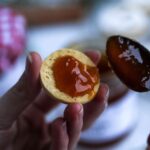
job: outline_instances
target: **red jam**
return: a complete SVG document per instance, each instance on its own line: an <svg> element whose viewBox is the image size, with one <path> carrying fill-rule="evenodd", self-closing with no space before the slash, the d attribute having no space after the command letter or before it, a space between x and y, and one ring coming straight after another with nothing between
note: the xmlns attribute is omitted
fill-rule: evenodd
<svg viewBox="0 0 150 150"><path fill-rule="evenodd" d="M94 86L99 82L99 76L98 69L95 67L93 67L85 65L75 58L71 56L67 55L68 56L65 56L57 58L53 65L52 69L53 71L56 87L61 91L67 94L72 97L82 96L86 94L90 95L93 94L94 90Z"/></svg>

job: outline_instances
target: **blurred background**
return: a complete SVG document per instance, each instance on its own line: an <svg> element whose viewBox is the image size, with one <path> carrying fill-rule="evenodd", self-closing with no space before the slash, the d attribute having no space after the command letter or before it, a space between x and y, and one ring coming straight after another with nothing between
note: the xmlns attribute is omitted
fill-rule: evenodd
<svg viewBox="0 0 150 150"><path fill-rule="evenodd" d="M27 54L32 51L36 51L44 58L56 50L66 47L84 51L85 50L99 50L102 54L102 58L98 66L101 74L102 82L106 82L110 88L110 92L109 105L107 109L97 120L90 129L82 133L78 150L86 150L90 149L95 150L144 150L146 146L146 140L150 130L150 108L150 93L139 94L129 90L112 72L108 65L108 61L105 55L105 46L108 37L112 35L121 35L129 37L142 43L146 47L150 50L150 31L149 27L150 23L150 0L68 0L1 0L0 3L0 95L3 95L19 78L24 70L25 64L25 59ZM61 105L50 115L48 114L46 119L50 121L57 116L61 114L65 106L66 105Z"/></svg>

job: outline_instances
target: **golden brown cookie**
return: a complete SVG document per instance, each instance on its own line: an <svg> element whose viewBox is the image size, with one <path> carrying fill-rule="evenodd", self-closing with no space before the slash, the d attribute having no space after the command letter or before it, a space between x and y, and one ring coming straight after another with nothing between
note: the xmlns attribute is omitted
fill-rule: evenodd
<svg viewBox="0 0 150 150"><path fill-rule="evenodd" d="M77 50L67 49L62 49L57 51L56 51L47 57L42 64L40 72L40 75L43 88L45 89L48 94L58 100L59 100L64 103L86 103L92 100L95 96L99 88L100 84L100 78L98 70L96 66L92 61L91 59L81 52Z"/></svg>

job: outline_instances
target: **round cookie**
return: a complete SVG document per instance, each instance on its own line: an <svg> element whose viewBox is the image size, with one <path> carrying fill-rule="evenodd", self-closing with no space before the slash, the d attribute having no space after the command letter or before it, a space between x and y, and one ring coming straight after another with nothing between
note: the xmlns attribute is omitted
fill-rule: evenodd
<svg viewBox="0 0 150 150"><path fill-rule="evenodd" d="M59 100L64 103L86 103L92 100L95 96L99 88L100 82L100 78L98 70L95 64L86 55L79 51L70 49L62 49L57 51L56 51L47 57L42 64L40 72L40 74L42 85L46 92L51 96L58 100Z"/></svg>

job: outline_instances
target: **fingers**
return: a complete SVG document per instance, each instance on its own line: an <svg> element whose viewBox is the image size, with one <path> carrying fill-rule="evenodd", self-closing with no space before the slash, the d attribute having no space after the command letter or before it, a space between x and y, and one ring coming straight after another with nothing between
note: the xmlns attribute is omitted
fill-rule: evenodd
<svg viewBox="0 0 150 150"><path fill-rule="evenodd" d="M10 126L12 127L7 130L0 131L0 150L4 150L8 148L8 146L12 144L12 142L15 138L17 133L17 127L16 123L14 124L12 125L14 126Z"/></svg>
<svg viewBox="0 0 150 150"><path fill-rule="evenodd" d="M63 118L59 118L55 120L51 125L50 131L51 137L51 150L68 150L69 136L68 138L67 129L66 120L65 122Z"/></svg>
<svg viewBox="0 0 150 150"><path fill-rule="evenodd" d="M99 63L100 59L101 56L99 51L94 51L90 50L92 51L85 51L84 53L89 57L90 57L93 62L97 65Z"/></svg>
<svg viewBox="0 0 150 150"><path fill-rule="evenodd" d="M65 109L64 118L59 118L54 121L51 125L50 132L52 141L51 142L51 150L74 150L76 146L80 136L80 133L82 128L83 122L83 106L80 104L71 104Z"/></svg>
<svg viewBox="0 0 150 150"><path fill-rule="evenodd" d="M40 94L37 98L35 102L34 103L35 106L37 107L45 114L57 106L59 103L58 101L54 100L51 98L42 90Z"/></svg>
<svg viewBox="0 0 150 150"><path fill-rule="evenodd" d="M99 116L104 110L107 105L107 102L109 94L109 89L107 85L105 84L101 84L99 91L97 95L93 101L89 103L84 105L84 118L83 116L84 123L83 130L88 128L88 127L92 125L92 124Z"/></svg>
<svg viewBox="0 0 150 150"><path fill-rule="evenodd" d="M33 105L32 105L26 110L28 111L26 111L21 115L26 119L26 121L27 119L30 124L31 128L33 128L33 129L38 131L39 129L39 132L41 128L42 129L45 124L44 116L42 112L36 107Z"/></svg>
<svg viewBox="0 0 150 150"><path fill-rule="evenodd" d="M147 150L150 150L150 134L147 141L148 145L148 146Z"/></svg>
<svg viewBox="0 0 150 150"><path fill-rule="evenodd" d="M26 63L26 67L24 72L22 76L16 85L9 90L0 100L0 129L5 129L9 128L16 119L20 114L35 98L37 96L40 89L40 84L39 75L41 63L42 63L41 58L37 53L30 53L30 54L27 58Z"/></svg>
<svg viewBox="0 0 150 150"><path fill-rule="evenodd" d="M68 150L74 150L76 146L80 136L80 133L82 129L83 123L83 106L80 104L72 104L70 105L66 108L64 116L67 122L67 128L69 139L69 141Z"/></svg>

